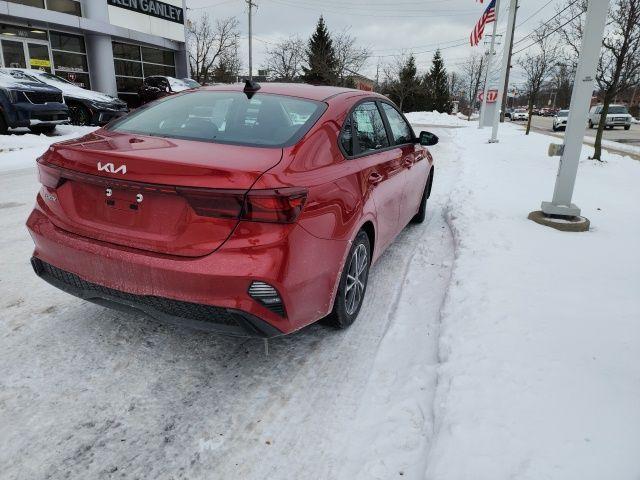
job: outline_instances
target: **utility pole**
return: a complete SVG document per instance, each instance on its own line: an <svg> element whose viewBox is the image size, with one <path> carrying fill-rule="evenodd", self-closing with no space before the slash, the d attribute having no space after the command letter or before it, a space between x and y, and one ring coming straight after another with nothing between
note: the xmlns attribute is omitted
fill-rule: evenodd
<svg viewBox="0 0 640 480"><path fill-rule="evenodd" d="M514 20L511 33L511 40L509 43L509 49L508 64L505 76L504 85L504 94L501 109L500 122L505 122L505 115L507 107L508 99L508 92L510 72L512 68L512 59L513 49L515 30L515 21L517 17L517 11L519 7L518 0L516 0L515 5Z"/></svg>
<svg viewBox="0 0 640 480"><path fill-rule="evenodd" d="M252 11L253 7L258 7L252 0L246 0L248 7L248 39L249 61L249 80L253 80L252 55Z"/></svg>
<svg viewBox="0 0 640 480"><path fill-rule="evenodd" d="M498 91L492 129L492 134L489 143L494 143L498 142L497 136L499 124L501 116L499 107L503 106L503 98L507 98L508 76L512 45L515 28L515 24L517 8L517 0L510 0L509 14L506 34L507 36L503 51L503 55L499 80L503 84L498 86Z"/></svg>
<svg viewBox="0 0 640 480"><path fill-rule="evenodd" d="M529 218L539 223L559 229L568 229L567 225L573 226L575 231L584 231L588 229L589 221L579 216L581 212L577 206L571 203L585 132L590 102L595 82L596 73L609 7L609 0L589 0L587 10L580 55L573 88L564 142L564 146L558 146L561 156L552 202L542 202L541 212L532 212ZM564 219L560 222L553 223L556 218Z"/></svg>
<svg viewBox="0 0 640 480"><path fill-rule="evenodd" d="M487 66L485 80L482 103L478 127L479 129L483 128L484 119L486 112L488 92L490 73L493 57L495 54L495 42L500 4L500 0L496 0L495 11L495 19L492 28L492 36L489 53L487 61Z"/></svg>

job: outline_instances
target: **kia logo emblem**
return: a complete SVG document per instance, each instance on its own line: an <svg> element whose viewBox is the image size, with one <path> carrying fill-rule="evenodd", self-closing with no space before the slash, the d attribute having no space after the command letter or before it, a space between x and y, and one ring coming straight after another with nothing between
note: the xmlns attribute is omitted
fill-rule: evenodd
<svg viewBox="0 0 640 480"><path fill-rule="evenodd" d="M114 174L117 173L126 174L127 169L125 164L124 166L124 164L117 168L115 166L113 163L109 163L103 164L99 161L97 165L98 171L103 171Z"/></svg>

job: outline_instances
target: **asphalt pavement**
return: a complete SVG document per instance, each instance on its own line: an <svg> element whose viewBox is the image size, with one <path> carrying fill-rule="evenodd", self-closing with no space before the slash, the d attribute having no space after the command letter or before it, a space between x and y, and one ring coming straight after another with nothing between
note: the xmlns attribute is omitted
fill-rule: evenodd
<svg viewBox="0 0 640 480"><path fill-rule="evenodd" d="M640 124L632 124L630 130L625 130L621 127L617 127L612 130L605 129L603 137L604 139L630 145L636 145L640 146ZM546 133L553 132L553 117L549 117L533 116L532 121L532 129ZM585 127L587 137L595 137L596 129L590 129ZM563 137L565 132L561 130L556 133ZM520 124L526 125L526 122L515 122Z"/></svg>

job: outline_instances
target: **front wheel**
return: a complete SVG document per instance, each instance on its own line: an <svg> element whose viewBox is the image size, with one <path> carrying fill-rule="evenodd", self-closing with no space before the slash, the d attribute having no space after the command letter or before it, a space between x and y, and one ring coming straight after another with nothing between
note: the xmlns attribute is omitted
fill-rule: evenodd
<svg viewBox="0 0 640 480"><path fill-rule="evenodd" d="M630 125L626 125L625 124L624 129L628 131L629 129L630 131Z"/></svg>
<svg viewBox="0 0 640 480"><path fill-rule="evenodd" d="M411 222L416 224L423 223L426 217L426 213L427 201L430 196L433 179L433 168L429 174L423 194L419 208L418 212L411 220Z"/></svg>
<svg viewBox="0 0 640 480"><path fill-rule="evenodd" d="M557 133L558 129L554 124L552 128L555 133L556 131Z"/></svg>
<svg viewBox="0 0 640 480"><path fill-rule="evenodd" d="M341 277L333 309L330 315L324 319L325 323L335 328L342 329L349 327L355 320L362 306L367 286L371 255L369 237L362 229L356 237L349 252Z"/></svg>
<svg viewBox="0 0 640 480"><path fill-rule="evenodd" d="M72 125L83 126L89 125L91 122L91 115L88 109L82 105L75 103L69 106L70 122Z"/></svg>
<svg viewBox="0 0 640 480"><path fill-rule="evenodd" d="M589 119L588 126L589 124L589 129L593 129L594 127L594 125L592 121L590 120Z"/></svg>

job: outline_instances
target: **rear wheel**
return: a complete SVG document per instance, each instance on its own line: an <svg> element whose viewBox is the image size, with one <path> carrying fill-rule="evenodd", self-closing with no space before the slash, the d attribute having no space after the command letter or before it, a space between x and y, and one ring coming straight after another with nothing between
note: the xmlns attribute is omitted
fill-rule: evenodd
<svg viewBox="0 0 640 480"><path fill-rule="evenodd" d="M367 286L371 255L370 248L370 243L367 233L361 230L356 237L351 247L343 270L335 300L333 310L329 316L324 319L325 323L335 328L342 329L346 328L354 322L362 306Z"/></svg>
<svg viewBox="0 0 640 480"><path fill-rule="evenodd" d="M39 125L37 126L33 126L29 127L30 131L35 134L39 135L40 134L49 134L53 133L56 127L56 125Z"/></svg>
<svg viewBox="0 0 640 480"><path fill-rule="evenodd" d="M411 220L412 223L423 223L426 217L426 213L427 201L430 195L432 185L433 181L433 169L432 169L427 180L425 188L423 194L418 212Z"/></svg>

